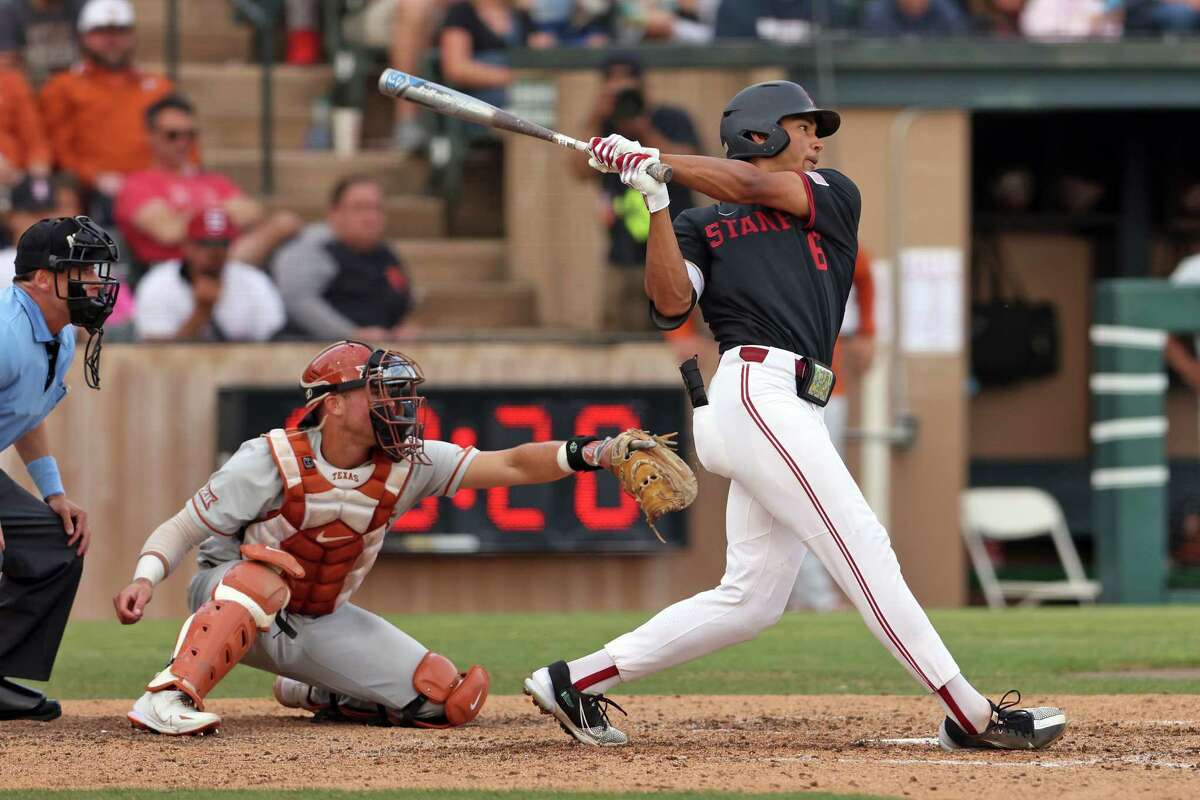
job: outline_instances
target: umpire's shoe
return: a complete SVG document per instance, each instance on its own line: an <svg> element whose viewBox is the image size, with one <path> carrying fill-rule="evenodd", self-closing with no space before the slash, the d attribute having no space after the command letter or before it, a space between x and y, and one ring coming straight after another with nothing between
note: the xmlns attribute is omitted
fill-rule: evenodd
<svg viewBox="0 0 1200 800"><path fill-rule="evenodd" d="M993 712L992 719L984 732L969 735L954 721L948 717L943 721L939 730L939 740L943 749L949 751L967 748L983 749L1034 750L1045 748L1062 736L1067 726L1067 717L1063 710L1051 707L1014 708L1020 701L1020 692L1013 690L1003 696L999 705L992 703ZM1015 695L1015 699L1007 702L1009 695Z"/></svg>
<svg viewBox="0 0 1200 800"><path fill-rule="evenodd" d="M218 732L222 719L214 713L197 710L188 696L178 690L161 690L153 692L147 691L137 700L127 717L135 728L166 735L199 735Z"/></svg>
<svg viewBox="0 0 1200 800"><path fill-rule="evenodd" d="M627 735L610 724L607 713L608 706L612 706L625 713L616 703L601 695L594 695L580 692L572 685L568 667L565 661L560 660L533 672L524 682L524 693L532 697L534 704L544 713L552 714L559 722L564 731L584 744L607 746L625 745L629 741Z"/></svg>
<svg viewBox="0 0 1200 800"><path fill-rule="evenodd" d="M62 710L58 701L47 697L40 692L11 682L4 678L0 678L0 721L20 720L51 721L61 716Z"/></svg>

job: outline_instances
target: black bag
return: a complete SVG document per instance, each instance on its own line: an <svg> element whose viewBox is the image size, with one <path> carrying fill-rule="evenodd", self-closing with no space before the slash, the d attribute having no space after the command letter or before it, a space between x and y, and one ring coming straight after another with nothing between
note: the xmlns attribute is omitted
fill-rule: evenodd
<svg viewBox="0 0 1200 800"><path fill-rule="evenodd" d="M1051 303L1029 301L1013 278L1004 271L998 241L980 239L975 250L977 256L973 276L973 300L971 310L971 371L982 386L1003 386L1027 379L1047 376L1057 372L1059 361L1059 338L1056 308ZM979 290L981 283L989 288L986 299Z"/></svg>

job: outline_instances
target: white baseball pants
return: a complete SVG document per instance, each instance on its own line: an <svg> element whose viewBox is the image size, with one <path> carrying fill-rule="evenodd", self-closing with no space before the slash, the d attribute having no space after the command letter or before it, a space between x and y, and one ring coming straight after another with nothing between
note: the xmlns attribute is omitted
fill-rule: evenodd
<svg viewBox="0 0 1200 800"><path fill-rule="evenodd" d="M799 398L796 392L796 354L775 348L735 348L724 353L709 390L710 405L695 411L693 436L697 453L706 469L732 479L726 511L727 565L720 585L667 608L640 627L605 645L623 680L636 679L754 637L781 617L805 555L813 553L857 608L873 634L919 683L954 709L954 701L943 688L960 670L907 586L885 529L871 510L831 442L819 407Z"/></svg>

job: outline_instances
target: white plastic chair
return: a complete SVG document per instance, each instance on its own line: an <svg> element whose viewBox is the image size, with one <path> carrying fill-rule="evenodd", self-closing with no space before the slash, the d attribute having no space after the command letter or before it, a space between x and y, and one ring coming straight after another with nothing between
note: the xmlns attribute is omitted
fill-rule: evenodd
<svg viewBox="0 0 1200 800"><path fill-rule="evenodd" d="M1008 599L1016 600L1021 607L1035 606L1046 600L1071 600L1092 604L1102 588L1098 582L1087 579L1058 502L1047 492L1031 487L970 488L962 493L962 530L966 547L989 607L1004 608ZM1045 535L1051 537L1066 576L1064 581L1001 581L997 579L993 564L982 540L1012 541L1034 538Z"/></svg>

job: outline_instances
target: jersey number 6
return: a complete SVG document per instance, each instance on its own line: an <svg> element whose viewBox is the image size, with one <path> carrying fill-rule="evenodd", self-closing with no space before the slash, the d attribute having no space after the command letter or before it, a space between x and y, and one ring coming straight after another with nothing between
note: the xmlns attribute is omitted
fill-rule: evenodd
<svg viewBox="0 0 1200 800"><path fill-rule="evenodd" d="M828 265L826 256L821 245L821 235L815 231L810 231L807 236L807 241L813 261L819 271L827 271Z"/></svg>

